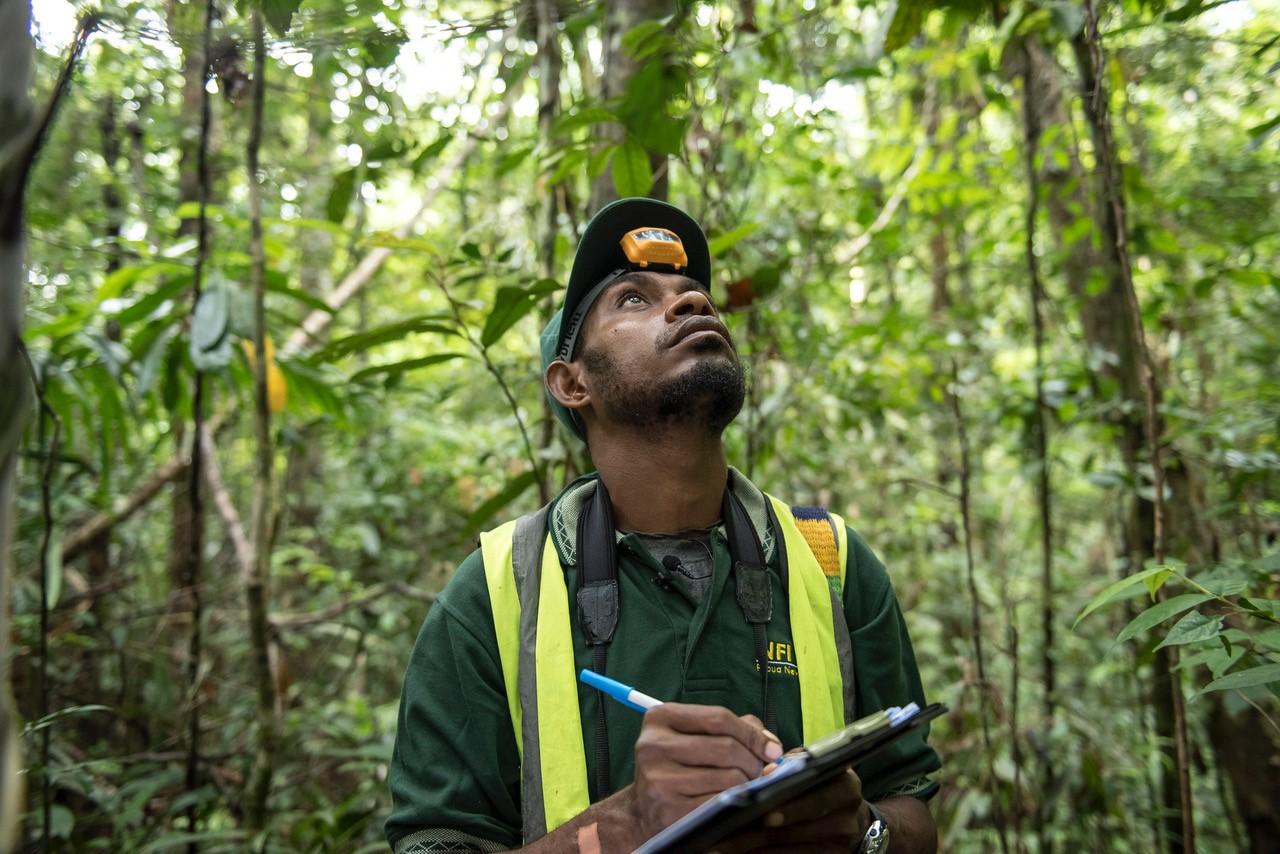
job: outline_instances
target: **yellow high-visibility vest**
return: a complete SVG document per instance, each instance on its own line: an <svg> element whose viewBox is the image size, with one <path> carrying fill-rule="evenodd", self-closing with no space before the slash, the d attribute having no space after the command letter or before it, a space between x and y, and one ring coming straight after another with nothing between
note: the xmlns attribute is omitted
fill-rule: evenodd
<svg viewBox="0 0 1280 854"><path fill-rule="evenodd" d="M559 556L546 522L547 508L480 535L481 548L510 715L520 756L524 843L528 844L575 817L590 805L567 590L563 571L541 571L541 567L560 567ZM803 740L807 743L830 733L854 719L852 653L841 599L847 554L847 534L843 520L834 513L822 518L820 528L779 500L768 495L785 550L788 569L787 596L791 629L799 670Z"/></svg>

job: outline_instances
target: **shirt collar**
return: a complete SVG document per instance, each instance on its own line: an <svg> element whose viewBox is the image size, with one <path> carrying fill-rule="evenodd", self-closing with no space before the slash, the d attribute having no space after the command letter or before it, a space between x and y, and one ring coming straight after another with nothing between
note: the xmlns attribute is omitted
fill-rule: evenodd
<svg viewBox="0 0 1280 854"><path fill-rule="evenodd" d="M593 473L574 480L553 502L549 514L549 528L563 567L576 565L577 530L580 513L587 498L594 493L598 475ZM767 500L762 492L735 468L729 466L729 488L742 503L762 544L767 562L772 563L774 559L775 545L774 531L768 521Z"/></svg>

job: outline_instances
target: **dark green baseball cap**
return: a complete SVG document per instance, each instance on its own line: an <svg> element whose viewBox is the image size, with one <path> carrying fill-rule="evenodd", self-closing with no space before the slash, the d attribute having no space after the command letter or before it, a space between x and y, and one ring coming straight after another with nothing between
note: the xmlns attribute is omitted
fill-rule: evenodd
<svg viewBox="0 0 1280 854"><path fill-rule="evenodd" d="M638 228L667 229L680 239L688 264L681 272L704 286L709 292L711 287L711 259L706 237L698 223L689 215L675 206L655 199L632 197L617 200L602 208L588 223L578 246L563 304L544 329L540 341L543 373L558 357L570 362L578 355L577 336L594 300L608 283L622 272L642 269L629 260L622 247L623 236ZM585 428L571 412L559 404L544 387L551 408L557 418L579 437L585 439Z"/></svg>

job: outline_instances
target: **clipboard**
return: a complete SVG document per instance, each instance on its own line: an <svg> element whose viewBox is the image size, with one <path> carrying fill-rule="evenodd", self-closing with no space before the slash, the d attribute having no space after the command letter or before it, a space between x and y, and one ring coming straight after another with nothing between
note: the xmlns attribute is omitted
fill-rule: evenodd
<svg viewBox="0 0 1280 854"><path fill-rule="evenodd" d="M660 854L666 852L703 850L745 828L769 812L805 792L825 784L851 766L855 769L905 733L925 724L948 711L946 706L935 703L922 709L913 703L903 707L894 707L872 714L802 748L799 752L786 756L772 773L721 792L652 837L637 849L635 854Z"/></svg>

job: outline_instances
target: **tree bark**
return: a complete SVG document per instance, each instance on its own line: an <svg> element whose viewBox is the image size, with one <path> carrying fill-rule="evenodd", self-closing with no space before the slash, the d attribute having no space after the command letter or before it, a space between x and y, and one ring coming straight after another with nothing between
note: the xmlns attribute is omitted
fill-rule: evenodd
<svg viewBox="0 0 1280 854"><path fill-rule="evenodd" d="M245 823L252 832L264 828L278 738L275 685L270 666L268 635L269 581L272 546L272 482L274 455L271 432L271 415L267 380L268 360L265 309L266 258L263 243L261 182L259 166L265 96L266 49L261 12L256 9L252 12L254 39L254 63L251 125L247 153L251 237L250 242L253 313L256 464L253 505L253 555L244 580L252 664L257 696L256 745L251 769L246 785Z"/></svg>
<svg viewBox="0 0 1280 854"><path fill-rule="evenodd" d="M1140 432L1126 452L1132 461L1135 490L1140 481L1136 465L1140 450L1146 450L1153 475L1151 510L1151 555L1157 564L1165 563L1165 490L1166 474L1162 457L1163 425L1158 409L1161 393L1145 338L1141 314L1133 284L1129 255L1125 200L1105 84L1105 65L1093 0L1083 0L1084 26L1072 42L1080 77L1083 111L1090 131L1095 157L1096 206L1100 216L1103 253L1109 289L1117 298L1111 302L1112 316L1126 328L1129 348L1121 366L1125 378L1126 398L1142 413L1137 425ZM1174 792L1166 784L1165 799L1170 806L1176 799L1177 813L1171 813L1166 828L1171 839L1187 854L1195 851L1194 809L1191 790L1189 745L1177 646L1169 646L1156 651L1157 696L1161 706L1167 703L1174 756ZM1138 393L1130 394L1136 384Z"/></svg>
<svg viewBox="0 0 1280 854"><path fill-rule="evenodd" d="M1044 292L1035 241L1040 201L1040 182L1036 162L1039 155L1042 127L1031 97L1033 81L1031 48L1024 41L1023 96L1024 152L1028 195L1025 223L1024 251L1027 264L1035 355L1035 383L1034 412L1031 423L1037 472L1037 501L1040 516L1041 576L1041 679L1043 716L1042 731L1050 732L1054 725L1056 682L1054 651L1055 620L1053 578L1052 488L1048 449L1048 420L1044 389L1044 322L1041 308ZM1036 823L1040 852L1050 851L1048 830L1053 814L1055 783L1055 758L1046 750L1042 753L1040 770L1042 797L1036 799Z"/></svg>
<svg viewBox="0 0 1280 854"><path fill-rule="evenodd" d="M25 262L25 235L23 201L24 183L18 173L22 167L18 159L26 156L24 141L31 130L33 117L28 95L32 69L31 12L29 0L0 0L0 849L9 850L15 842L22 812L24 777L18 773L24 764L17 715L11 692L9 666L11 659L8 589L17 448L32 396L21 353L21 325L24 314Z"/></svg>
<svg viewBox="0 0 1280 854"><path fill-rule="evenodd" d="M643 65L625 50L622 43L625 34L642 22L660 19L675 12L674 0L612 0L605 5L603 31L603 55L604 71L600 81L600 98L606 102L623 95L630 80ZM590 208L592 213L618 198L612 175L612 168L606 168L593 182ZM668 195L667 159L665 155L650 153L650 163L655 180L648 196L665 200ZM626 138L626 131L620 124L611 124L604 128L605 138L620 143Z"/></svg>

